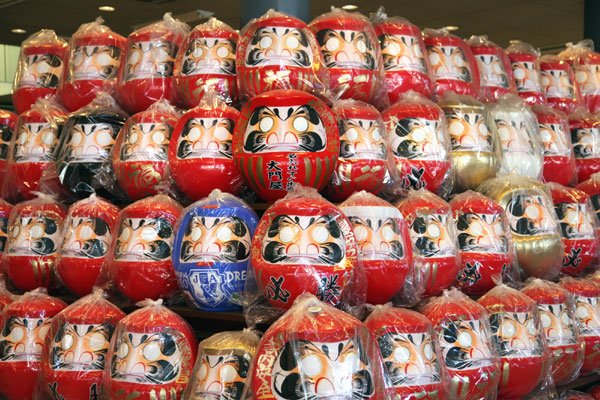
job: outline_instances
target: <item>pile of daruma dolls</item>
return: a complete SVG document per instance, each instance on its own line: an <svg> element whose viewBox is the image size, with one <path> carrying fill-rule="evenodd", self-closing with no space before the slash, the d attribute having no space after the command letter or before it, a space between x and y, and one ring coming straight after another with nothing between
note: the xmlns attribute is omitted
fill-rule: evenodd
<svg viewBox="0 0 600 400"><path fill-rule="evenodd" d="M294 17L271 10L238 32L214 18L192 29L169 15L122 38L100 20L80 26L68 43L44 29L23 42L12 96L17 114L1 112L0 171L0 257L6 287L0 288L4 309L0 315L0 396L9 399L257 399L520 399L527 395L552 396L555 387L600 370L600 276L597 272L600 228L600 148L600 57L585 40L557 54L541 56L533 46L518 41L505 50L481 35L464 40L443 30L420 29L406 20L379 11L370 17L334 9L307 24ZM249 327L272 322L262 338L253 330L217 333L199 343L188 322L165 306L182 299L199 310L221 312L244 309ZM48 295L67 291L81 298L70 305ZM259 200L269 203L261 218L249 204ZM110 301L140 308L127 315ZM563 399L593 398L566 392Z"/></svg>

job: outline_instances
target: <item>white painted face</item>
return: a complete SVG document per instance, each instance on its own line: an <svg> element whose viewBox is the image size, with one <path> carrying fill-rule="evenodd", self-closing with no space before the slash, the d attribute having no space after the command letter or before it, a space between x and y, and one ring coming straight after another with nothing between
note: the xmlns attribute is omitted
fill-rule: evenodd
<svg viewBox="0 0 600 400"><path fill-rule="evenodd" d="M426 61L421 47L422 43L418 37L410 35L396 35L386 34L379 37L381 45L385 71L402 71L402 70L419 72L425 74L427 73Z"/></svg>
<svg viewBox="0 0 600 400"><path fill-rule="evenodd" d="M509 88L509 83L508 76L501 59L498 55L490 54L477 54L475 57L480 72L481 80L481 85L484 87L488 87Z"/></svg>
<svg viewBox="0 0 600 400"><path fill-rule="evenodd" d="M581 332L582 336L600 336L600 312L599 297L588 297L577 295L575 295L575 305L576 307L575 316L581 327Z"/></svg>
<svg viewBox="0 0 600 400"><path fill-rule="evenodd" d="M492 354L488 337L483 329L483 325L480 320L456 320L442 324L442 331L437 336L439 344L441 348L444 361L447 368L452 371L460 371L476 369L492 365L494 361Z"/></svg>
<svg viewBox="0 0 600 400"><path fill-rule="evenodd" d="M109 324L101 324L97 325L89 324L76 324L64 323L57 331L55 336L50 343L50 356L48 361L51 369L62 371L103 371L105 366L105 361L111 337L114 330L113 326Z"/></svg>
<svg viewBox="0 0 600 400"><path fill-rule="evenodd" d="M20 70L21 76L17 86L20 88L30 88L34 87L49 88L57 88L64 66L63 60L58 56L54 54L35 54L26 56Z"/></svg>
<svg viewBox="0 0 600 400"><path fill-rule="evenodd" d="M245 57L245 63L247 67L273 66L292 66L304 68L310 67L313 62L313 53L306 34L302 29L279 26L268 26L257 29L247 47Z"/></svg>
<svg viewBox="0 0 600 400"><path fill-rule="evenodd" d="M127 130L126 135L121 146L120 157L122 161L167 161L170 139L173 129L171 125L164 123L135 123Z"/></svg>
<svg viewBox="0 0 600 400"><path fill-rule="evenodd" d="M479 113L466 113L451 111L446 113L449 134L451 139L453 152L493 152L493 138L487 126L483 114Z"/></svg>
<svg viewBox="0 0 600 400"><path fill-rule="evenodd" d="M131 43L128 54L124 74L125 81L154 78L170 78L173 73L175 58L177 54L178 47L175 43L168 41L157 40L153 41L144 41Z"/></svg>
<svg viewBox="0 0 600 400"><path fill-rule="evenodd" d="M122 53L121 49L115 46L105 45L91 45L89 46L76 46L72 51L69 66L69 78L75 81L82 80L100 80L113 81L117 79L117 75Z"/></svg>
<svg viewBox="0 0 600 400"><path fill-rule="evenodd" d="M229 75L235 75L236 43L229 39L223 38L203 38L195 38L189 45L186 51L182 62L181 71L183 76L190 76L204 74Z"/></svg>
<svg viewBox="0 0 600 400"><path fill-rule="evenodd" d="M548 342L548 347L554 347L571 345L576 343L574 331L574 322L569 315L568 308L565 303L559 303L557 304L538 304L538 309L540 313L540 320Z"/></svg>
<svg viewBox="0 0 600 400"><path fill-rule="evenodd" d="M547 123L549 124L539 123L539 136L544 152L544 156L557 156L566 157L570 156L570 149L567 141L568 127L565 127L564 124L558 123Z"/></svg>
<svg viewBox="0 0 600 400"><path fill-rule="evenodd" d="M190 384L192 388L192 395L194 399L215 400L227 399L230 400L240 400L249 371L250 363L250 355L240 350L232 351L233 350L212 351L201 354L198 360L199 366L196 365L195 370L197 371Z"/></svg>
<svg viewBox="0 0 600 400"><path fill-rule="evenodd" d="M522 62L514 61L512 63L513 72L518 92L531 92L542 93L542 88L540 84L539 74L535 63L526 61Z"/></svg>
<svg viewBox="0 0 600 400"><path fill-rule="evenodd" d="M14 149L14 158L17 163L27 163L31 162L42 163L47 163L52 161L54 151L58 142L58 134L57 129L47 122L45 123L24 123L20 125L17 134L17 138Z"/></svg>
<svg viewBox="0 0 600 400"><path fill-rule="evenodd" d="M504 312L490 314L490 323L492 331L492 336L497 345L500 356L504 358L519 357L541 357L543 350L543 343L539 328L533 316L533 313L527 312Z"/></svg>
<svg viewBox="0 0 600 400"><path fill-rule="evenodd" d="M575 77L575 79L579 85L583 96L596 95L600 93L600 65L594 64L580 64L573 66Z"/></svg>
<svg viewBox="0 0 600 400"><path fill-rule="evenodd" d="M455 46L430 46L426 49L428 50L429 58L436 80L457 80L467 82L472 82L473 77L468 64L467 58L462 48Z"/></svg>
<svg viewBox="0 0 600 400"><path fill-rule="evenodd" d="M434 160L443 161L447 159L448 153L446 149L447 139L444 134L442 121L411 117L400 120L391 120L388 124L388 131L392 132L391 137L391 145L395 157L419 160Z"/></svg>
<svg viewBox="0 0 600 400"><path fill-rule="evenodd" d="M51 324L51 318L32 318L10 317L7 320L0 333L0 343L3 343L0 347L0 363L7 362L40 362L45 339Z"/></svg>
<svg viewBox="0 0 600 400"><path fill-rule="evenodd" d="M146 262L154 262L166 260L170 258L174 239L173 228L170 222L163 218L126 218L122 223L119 231L115 251L115 260Z"/></svg>
<svg viewBox="0 0 600 400"><path fill-rule="evenodd" d="M575 89L566 70L541 70L541 84L545 92L547 98L551 99L554 98L573 98L575 95Z"/></svg>
<svg viewBox="0 0 600 400"><path fill-rule="evenodd" d="M92 163L105 161L115 141L114 129L110 124L101 123L99 124L75 124L72 132L70 141L67 143L68 153L67 160L71 163Z"/></svg>

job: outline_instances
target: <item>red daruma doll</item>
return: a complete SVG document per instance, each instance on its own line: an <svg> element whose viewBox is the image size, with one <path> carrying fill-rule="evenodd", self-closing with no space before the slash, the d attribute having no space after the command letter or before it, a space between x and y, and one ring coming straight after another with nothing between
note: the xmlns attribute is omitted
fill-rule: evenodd
<svg viewBox="0 0 600 400"><path fill-rule="evenodd" d="M585 181L580 183L576 188L585 192L590 198L592 206L596 216L596 221L595 226L599 226L597 225L600 224L600 175L594 173L589 179ZM597 234L600 239L600 229L597 229Z"/></svg>
<svg viewBox="0 0 600 400"><path fill-rule="evenodd" d="M477 301L488 310L492 339L495 343L501 360L501 378L498 393L499 399L518 399L532 392L539 384L543 383L550 369L550 355L545 340L544 333L540 330L541 324L536 302L524 294L503 284L491 290Z"/></svg>
<svg viewBox="0 0 600 400"><path fill-rule="evenodd" d="M594 113L600 110L600 54L594 51L594 46L593 41L586 39L575 44L567 43L567 49L559 53L558 57L563 60L566 60L572 67L576 82L580 89L582 99L582 103L590 112Z"/></svg>
<svg viewBox="0 0 600 400"><path fill-rule="evenodd" d="M179 101L187 108L197 107L205 93L211 90L217 93L227 104L231 105L237 101L236 51L239 35L230 26L212 16L206 23L198 25L191 31L184 41L178 53L175 65L174 80Z"/></svg>
<svg viewBox="0 0 600 400"><path fill-rule="evenodd" d="M582 182L588 179L593 174L600 171L600 118L588 112L582 106L569 115L569 123L571 135L571 140L574 153L577 172L578 181Z"/></svg>
<svg viewBox="0 0 600 400"><path fill-rule="evenodd" d="M2 189L3 183L6 176L6 166L9 155L9 148L16 128L18 116L11 112L4 110L0 110L0 190Z"/></svg>
<svg viewBox="0 0 600 400"><path fill-rule="evenodd" d="M169 176L167 171L169 146L172 133L182 114L165 99L162 99L153 104L148 110L135 114L128 119L116 139L112 152L112 162L117 181L130 199L135 200L148 196L157 194L156 187Z"/></svg>
<svg viewBox="0 0 600 400"><path fill-rule="evenodd" d="M95 97L97 92L102 90L114 93L116 87L118 74L125 45L126 39L103 24L104 20L100 17L93 22L82 24L72 36L69 42L69 50L59 90L62 99L66 107L72 112L90 103Z"/></svg>
<svg viewBox="0 0 600 400"><path fill-rule="evenodd" d="M92 288L100 272L102 265L109 250L118 217L119 208L103 199L99 198L93 193L89 198L76 202L69 208L62 232L62 240L57 262L57 272L64 285L78 296L82 297L92 292Z"/></svg>
<svg viewBox="0 0 600 400"><path fill-rule="evenodd" d="M39 289L26 293L6 308L0 315L0 322L1 328L0 337L0 395L7 399L32 399L41 365L43 346L53 317L67 306L64 302L56 298L47 296L44 289Z"/></svg>
<svg viewBox="0 0 600 400"><path fill-rule="evenodd" d="M20 114L28 110L38 99L50 95L56 94L63 71L67 50L67 42L59 38L53 30L42 29L29 37L22 43L14 82L12 99L16 112Z"/></svg>
<svg viewBox="0 0 600 400"><path fill-rule="evenodd" d="M563 288L552 282L539 279L533 279L520 291L536 302L540 316L541 327L544 331L551 357L552 369L552 378L556 384L564 384L576 378L583 362L585 345L580 336L579 330L575 320L575 308L572 296Z"/></svg>
<svg viewBox="0 0 600 400"><path fill-rule="evenodd" d="M434 338L441 350L441 357L448 377L450 389L449 398L461 400L485 400L495 398L498 385L501 377L500 360L495 350L491 345L491 331L486 310L476 302L470 299L457 289L452 289L426 303L420 310L434 325Z"/></svg>
<svg viewBox="0 0 600 400"><path fill-rule="evenodd" d="M110 399L123 400L134 398L141 400L151 400L163 398L173 400L179 400L190 378L197 351L197 341L192 329L184 319L162 305L162 300L156 301L146 300L137 304L144 307L129 314L119 322L113 335L107 356L103 379L104 392Z"/></svg>
<svg viewBox="0 0 600 400"><path fill-rule="evenodd" d="M546 100L544 91L541 86L540 79L539 50L527 43L517 41L509 46L506 51L511 63L512 67L518 95L529 104L545 104Z"/></svg>
<svg viewBox="0 0 600 400"><path fill-rule="evenodd" d="M175 61L178 50L189 30L187 25L172 17L170 13L166 13L161 21L140 29L130 34L127 40L119 74L118 87L118 93L123 103L130 113L135 113L146 110L149 106L161 98L165 98L174 103L175 94L172 90L172 79Z"/></svg>
<svg viewBox="0 0 600 400"><path fill-rule="evenodd" d="M13 208L12 204L11 204L0 198L0 272L3 272L4 268L3 259L3 255L5 251L8 237L8 222L10 213Z"/></svg>
<svg viewBox="0 0 600 400"><path fill-rule="evenodd" d="M582 104L581 94L572 69L568 62L561 59L554 55L545 55L540 58L540 82L545 94L548 104L553 108L567 112L573 111L578 106Z"/></svg>

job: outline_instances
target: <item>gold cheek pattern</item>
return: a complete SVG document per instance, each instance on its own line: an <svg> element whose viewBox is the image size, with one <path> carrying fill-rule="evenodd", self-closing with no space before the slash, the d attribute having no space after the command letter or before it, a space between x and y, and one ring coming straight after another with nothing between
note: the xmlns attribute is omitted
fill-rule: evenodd
<svg viewBox="0 0 600 400"><path fill-rule="evenodd" d="M538 74L535 63L531 62L512 62L513 73L518 91L521 92L536 92L541 93L542 91Z"/></svg>
<svg viewBox="0 0 600 400"><path fill-rule="evenodd" d="M576 342L573 329L573 322L570 318L566 304L562 303L557 304L538 304L538 309L540 313L540 321L548 342L549 347L554 347L575 344Z"/></svg>
<svg viewBox="0 0 600 400"><path fill-rule="evenodd" d="M68 149L68 153L67 161L72 163L89 162L103 162L107 157L111 148L115 141L113 128L108 124L75 124L72 133L70 141L67 143Z"/></svg>
<svg viewBox="0 0 600 400"><path fill-rule="evenodd" d="M487 337L483 330L482 322L478 320L459 320L447 323L442 326L442 331L438 333L438 341L441 348L446 367L451 370L458 371L481 368L492 364L493 360L489 342Z"/></svg>
<svg viewBox="0 0 600 400"><path fill-rule="evenodd" d="M0 348L0 362L40 362L45 339L51 324L50 318L29 318L9 317L0 334L0 342L2 345Z"/></svg>
<svg viewBox="0 0 600 400"><path fill-rule="evenodd" d="M579 323L580 323L582 336L600 336L600 313L598 297L588 297L577 295L575 295L575 305L576 307L575 316Z"/></svg>
<svg viewBox="0 0 600 400"><path fill-rule="evenodd" d="M385 146L384 139L380 131L376 120L350 119L346 119L339 122L341 127L340 132L340 157L347 159L385 159Z"/></svg>
<svg viewBox="0 0 600 400"><path fill-rule="evenodd" d="M597 95L600 91L600 65L590 65L585 64L581 65L573 66L574 70L575 78L580 87L581 91L584 96L591 95Z"/></svg>
<svg viewBox="0 0 600 400"><path fill-rule="evenodd" d="M14 154L15 161L18 163L33 162L51 162L55 147L58 142L58 137L57 130L49 123L23 123L20 127L17 133L17 139L15 143Z"/></svg>
<svg viewBox="0 0 600 400"><path fill-rule="evenodd" d="M509 86L508 76L506 72L503 64L497 55L487 54L474 55L480 70L480 75L482 78L482 86L487 87L493 87L508 88Z"/></svg>
<svg viewBox="0 0 600 400"><path fill-rule="evenodd" d="M403 70L420 72L425 74L427 72L426 67L426 62L421 47L421 43L417 37L408 35L393 35L385 34L380 37L384 67L386 71L399 71Z"/></svg>
<svg viewBox="0 0 600 400"><path fill-rule="evenodd" d="M247 67L270 66L292 66L306 68L310 67L313 62L313 53L305 33L299 29L279 26L271 26L257 29L247 47L245 58L245 63Z"/></svg>
<svg viewBox="0 0 600 400"><path fill-rule="evenodd" d="M537 326L532 313L525 312L507 313L494 313L490 314L490 323L492 330L492 336L496 342L498 347L499 355L503 357L541 356L543 350L540 333Z"/></svg>
<svg viewBox="0 0 600 400"><path fill-rule="evenodd" d="M51 54L38 54L36 55L30 55L25 57L25 68L19 81L19 88L32 87L53 88L57 87L64 67L63 61L57 55Z"/></svg>
<svg viewBox="0 0 600 400"><path fill-rule="evenodd" d="M171 125L162 123L134 123L127 132L127 134L121 146L120 157L122 161L167 161L168 149L173 128Z"/></svg>
<svg viewBox="0 0 600 400"><path fill-rule="evenodd" d="M177 158L182 159L211 158L219 158L232 159L232 135L234 123L232 120L224 118L192 118L186 123L180 136L177 141Z"/></svg>
<svg viewBox="0 0 600 400"><path fill-rule="evenodd" d="M492 152L492 137L484 119L483 114L473 113L459 113L451 112L447 114L448 129L452 143L452 150L458 152Z"/></svg>
<svg viewBox="0 0 600 400"><path fill-rule="evenodd" d="M73 52L69 66L69 79L76 80L116 80L121 57L121 49L115 46L104 45L106 46L77 46Z"/></svg>
<svg viewBox="0 0 600 400"><path fill-rule="evenodd" d="M218 38L197 38L192 41L188 47L182 62L182 75L188 76L203 74L235 75L235 68L236 44L232 41L228 39Z"/></svg>
<svg viewBox="0 0 600 400"><path fill-rule="evenodd" d="M144 41L132 43L130 48L125 67L125 81L150 78L168 78L172 76L175 59L178 47L174 43L167 41Z"/></svg>
<svg viewBox="0 0 600 400"><path fill-rule="evenodd" d="M53 370L82 371L103 371L105 364L105 359L112 333L112 326L108 325L73 324L65 323L59 330L51 343L50 356L49 360L50 366Z"/></svg>

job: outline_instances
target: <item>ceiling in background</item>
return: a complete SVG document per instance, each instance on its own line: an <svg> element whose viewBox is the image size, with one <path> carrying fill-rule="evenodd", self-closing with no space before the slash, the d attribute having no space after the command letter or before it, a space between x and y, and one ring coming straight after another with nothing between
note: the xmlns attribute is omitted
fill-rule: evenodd
<svg viewBox="0 0 600 400"><path fill-rule="evenodd" d="M510 40L517 39L528 42L544 50L554 51L566 42L583 40L583 0L505 0L501 1L483 0L425 0L411 1L385 0L344 0L311 0L311 18L328 11L331 5L338 6L350 3L359 6L358 11L367 14L374 12L379 5L384 5L388 15L405 17L418 26L436 28L451 25L461 27L455 33L462 37L485 34L493 41L506 48ZM195 1L163 0L0 0L0 43L18 45L30 34L44 28L53 29L61 36L68 37L83 23L90 22L100 15L113 30L126 36L136 27L158 20L168 11L187 20L192 27L204 21L195 17L195 10L199 9L212 12L215 16L236 29L240 28L240 4L238 0ZM106 5L116 7L115 12L101 12L97 7ZM10 31L16 28L26 29L27 34L15 34Z"/></svg>

